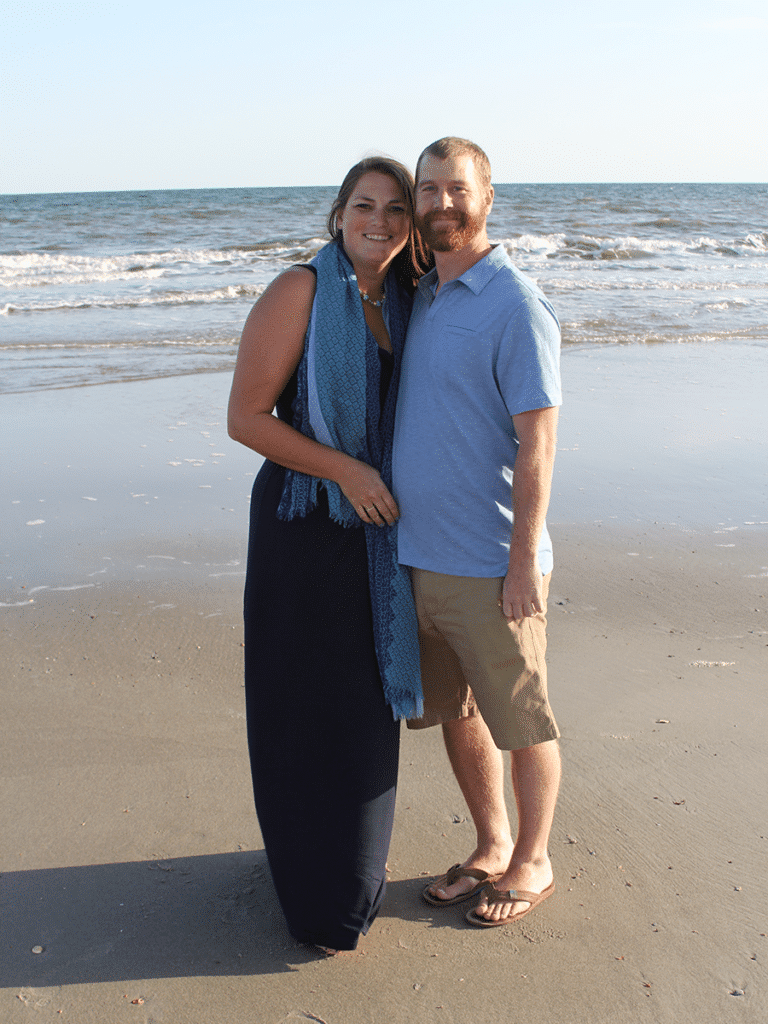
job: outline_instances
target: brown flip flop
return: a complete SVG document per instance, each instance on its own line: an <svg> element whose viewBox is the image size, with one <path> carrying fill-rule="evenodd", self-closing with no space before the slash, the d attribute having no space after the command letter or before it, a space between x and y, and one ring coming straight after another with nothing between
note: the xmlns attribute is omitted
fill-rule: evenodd
<svg viewBox="0 0 768 1024"><path fill-rule="evenodd" d="M554 881L539 894L522 890L498 890L492 885L487 885L485 889L488 905L497 903L515 901L524 901L529 902L530 906L521 912L496 921L486 919L482 916L477 914L475 908L466 914L466 920L471 924L478 927L498 927L514 923L523 918L555 891L555 885Z"/></svg>
<svg viewBox="0 0 768 1024"><path fill-rule="evenodd" d="M464 867L459 864L455 864L443 875L431 882L424 888L422 895L425 901L434 906L449 906L463 902L474 896L488 884L500 877L500 874L490 875L483 870ZM435 896L429 891L432 887L439 886L443 888L454 884L463 877L468 877L476 880L476 884L467 892L451 898L443 899Z"/></svg>

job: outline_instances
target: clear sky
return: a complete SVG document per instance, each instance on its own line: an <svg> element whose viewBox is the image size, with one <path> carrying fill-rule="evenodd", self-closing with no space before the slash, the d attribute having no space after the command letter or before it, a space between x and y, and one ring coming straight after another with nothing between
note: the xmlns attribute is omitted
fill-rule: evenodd
<svg viewBox="0 0 768 1024"><path fill-rule="evenodd" d="M392 154L412 167L421 148L445 134L468 136L489 152L495 182L708 181L768 181L768 3L764 0L390 0L161 0L44 2L3 0L0 16L0 193L285 185L337 185L350 165L371 151Z"/></svg>

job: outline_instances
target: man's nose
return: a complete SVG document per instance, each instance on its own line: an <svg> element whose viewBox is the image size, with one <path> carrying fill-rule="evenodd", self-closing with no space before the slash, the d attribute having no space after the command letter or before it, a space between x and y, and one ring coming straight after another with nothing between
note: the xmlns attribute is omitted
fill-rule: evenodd
<svg viewBox="0 0 768 1024"><path fill-rule="evenodd" d="M447 190L436 190L434 200L436 208L443 210L452 207L452 200Z"/></svg>

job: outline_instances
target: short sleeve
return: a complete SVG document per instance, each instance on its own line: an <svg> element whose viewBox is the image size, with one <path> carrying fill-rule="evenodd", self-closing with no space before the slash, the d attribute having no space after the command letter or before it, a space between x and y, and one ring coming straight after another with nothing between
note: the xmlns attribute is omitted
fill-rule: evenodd
<svg viewBox="0 0 768 1024"><path fill-rule="evenodd" d="M560 329L554 310L544 298L527 292L512 314L500 338L496 362L497 384L510 416L536 409L562 405L560 370Z"/></svg>

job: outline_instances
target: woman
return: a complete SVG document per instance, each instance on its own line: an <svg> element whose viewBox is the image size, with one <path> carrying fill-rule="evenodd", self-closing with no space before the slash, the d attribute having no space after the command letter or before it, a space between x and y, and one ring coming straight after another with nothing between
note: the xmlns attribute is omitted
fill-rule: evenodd
<svg viewBox="0 0 768 1024"><path fill-rule="evenodd" d="M390 159L368 158L349 170L327 221L332 240L309 265L291 268L273 282L252 309L242 336L229 407L229 435L267 458L254 484L245 597L245 661L248 737L256 807L275 886L292 936L330 952L354 949L376 916L384 894L386 859L393 821L399 745L399 719L420 714L421 700L415 620L409 582L396 560L395 525L399 512L391 491L391 442L401 354L410 310L413 278L419 271L420 244L413 225L413 181L406 167Z"/></svg>

